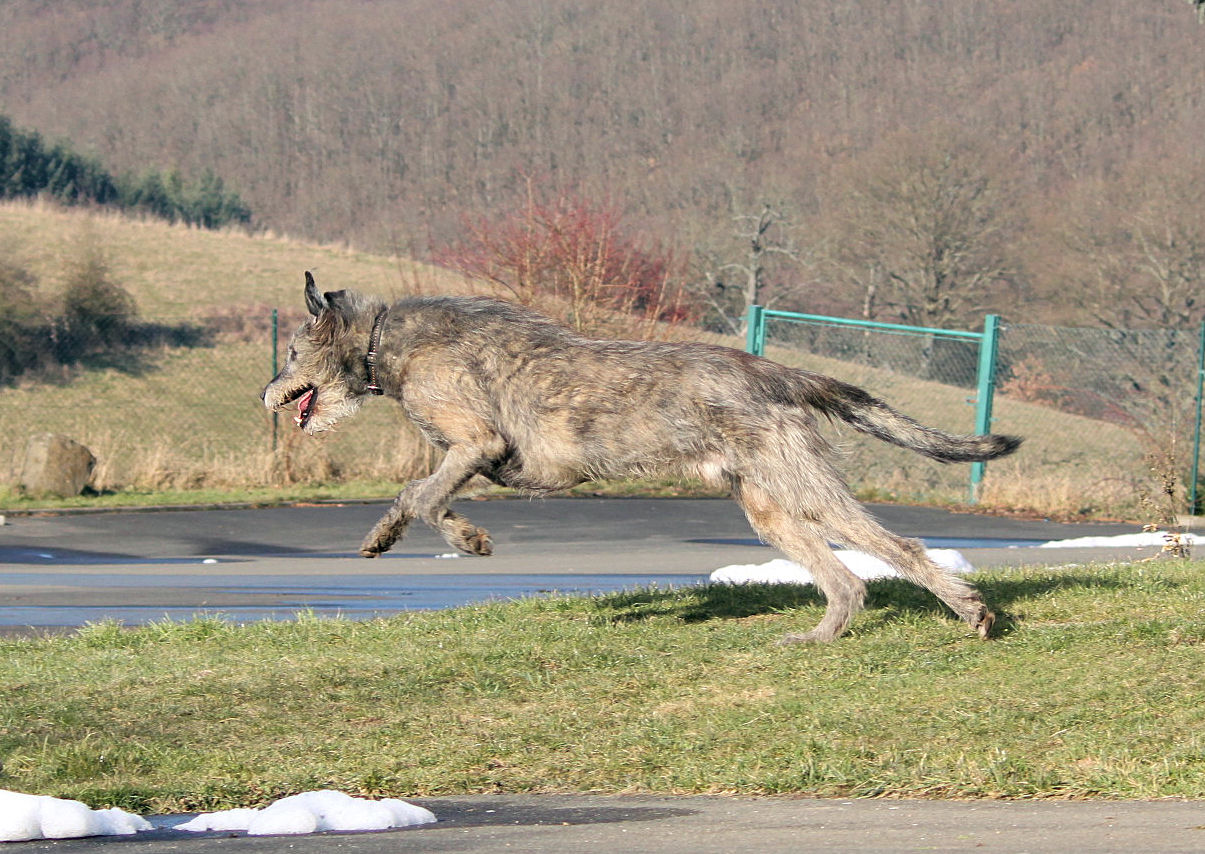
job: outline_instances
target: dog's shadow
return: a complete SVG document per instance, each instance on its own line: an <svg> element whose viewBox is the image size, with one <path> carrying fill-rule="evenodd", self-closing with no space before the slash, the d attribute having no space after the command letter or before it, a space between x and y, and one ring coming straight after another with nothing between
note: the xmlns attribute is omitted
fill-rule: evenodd
<svg viewBox="0 0 1205 854"><path fill-rule="evenodd" d="M779 584L708 584L697 587L669 589L649 588L596 596L596 605L600 618L613 623L627 623L659 618L675 618L688 623L786 613L803 608L822 608L825 600L813 585ZM1008 634L1016 628L1017 621L1012 612L1016 604L1053 593L1081 589L1114 590L1128 586L1124 580L1083 570L1016 578L976 579L975 584L997 615L995 635ZM929 592L901 579L892 578L869 581L866 608L906 613L950 616L950 612Z"/></svg>

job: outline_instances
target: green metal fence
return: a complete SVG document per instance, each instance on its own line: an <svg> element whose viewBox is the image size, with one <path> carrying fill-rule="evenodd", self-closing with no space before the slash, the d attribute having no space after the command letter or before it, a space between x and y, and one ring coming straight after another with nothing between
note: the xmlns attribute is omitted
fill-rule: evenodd
<svg viewBox="0 0 1205 854"><path fill-rule="evenodd" d="M751 306L747 320L747 351L856 382L925 422L954 432L1005 432L1026 436L1026 443L1015 457L995 463L988 487L993 503L1053 507L1072 512L1137 510L1160 490L1169 470L1175 475L1184 509L1200 507L1200 455L1202 387L1205 382L1205 323L1200 330L1123 330L1014 324L987 314L981 332L937 329L780 311ZM840 436L839 443L852 462L847 467L863 491L907 498L953 498L968 485L972 503L984 496L986 468L981 462L967 468L916 461L855 437Z"/></svg>

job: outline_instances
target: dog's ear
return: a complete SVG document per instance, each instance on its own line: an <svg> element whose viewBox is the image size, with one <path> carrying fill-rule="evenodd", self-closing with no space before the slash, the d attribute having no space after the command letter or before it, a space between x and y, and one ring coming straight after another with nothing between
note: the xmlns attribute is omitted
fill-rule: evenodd
<svg viewBox="0 0 1205 854"><path fill-rule="evenodd" d="M305 273L305 300L307 308L311 314L316 317L325 309L329 307L326 299L318 290L312 274L307 270Z"/></svg>
<svg viewBox="0 0 1205 854"><path fill-rule="evenodd" d="M338 315L346 317L350 317L354 313L355 305L355 299L353 293L345 289L336 291L328 291L323 294L323 298L326 308Z"/></svg>

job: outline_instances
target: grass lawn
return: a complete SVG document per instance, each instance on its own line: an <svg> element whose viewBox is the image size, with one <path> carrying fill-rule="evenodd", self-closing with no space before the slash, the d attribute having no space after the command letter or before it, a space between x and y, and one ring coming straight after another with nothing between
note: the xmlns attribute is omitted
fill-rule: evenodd
<svg viewBox="0 0 1205 854"><path fill-rule="evenodd" d="M976 578L1001 615L999 639L981 643L917 589L898 581L872 582L870 605L848 636L830 645L777 647L779 636L817 622L822 607L810 587L644 589L597 597L557 597L404 615L370 622L301 618L293 622L237 625L214 619L130 629L102 623L71 636L0 641L0 788L75 798L142 812L184 811L259 804L292 792L331 786L353 794L410 796L474 792L724 792L842 796L1205 798L1205 562L1171 562L983 572Z"/></svg>

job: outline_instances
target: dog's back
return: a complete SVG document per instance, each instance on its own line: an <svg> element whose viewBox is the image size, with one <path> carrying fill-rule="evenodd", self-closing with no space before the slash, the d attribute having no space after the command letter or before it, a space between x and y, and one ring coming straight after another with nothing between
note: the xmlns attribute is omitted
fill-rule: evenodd
<svg viewBox="0 0 1205 854"><path fill-rule="evenodd" d="M460 391L471 389L481 398L475 408L526 447L550 433L595 476L622 476L657 469L657 462L717 451L723 442L751 440L787 408L809 423L816 412L848 423L856 429L943 462L989 460L1011 453L1021 442L1013 436L958 436L921 425L861 389L826 376L788 367L729 348L693 343L601 340L584 337L529 309L493 299L448 297L405 300L394 306L405 328L413 328L408 348L435 371L454 378Z"/></svg>

